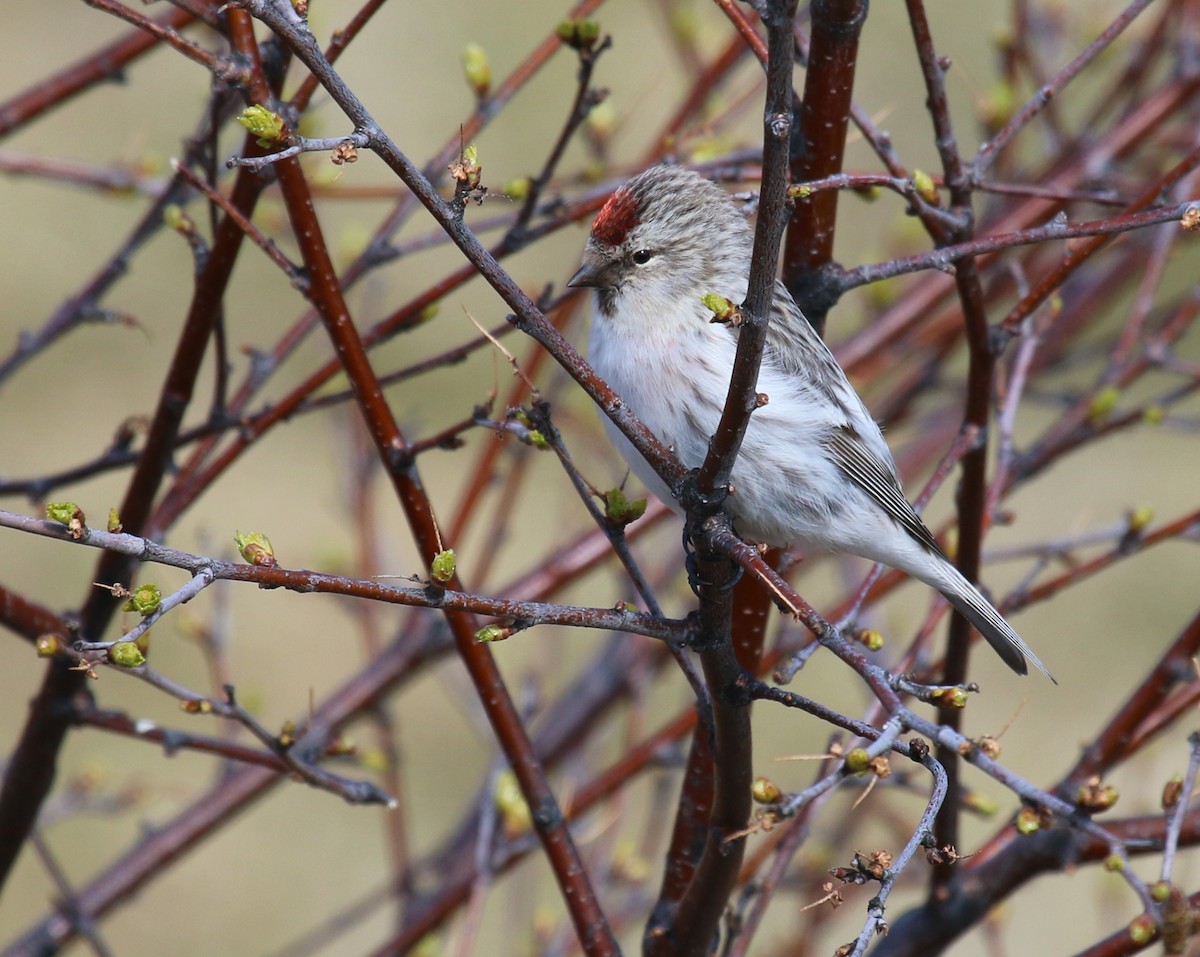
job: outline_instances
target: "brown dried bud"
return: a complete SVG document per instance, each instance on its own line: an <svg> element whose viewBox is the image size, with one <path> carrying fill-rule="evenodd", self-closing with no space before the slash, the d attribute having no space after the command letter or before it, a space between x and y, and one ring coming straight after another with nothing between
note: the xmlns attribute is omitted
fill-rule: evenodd
<svg viewBox="0 0 1200 957"><path fill-rule="evenodd" d="M1181 775L1175 774L1166 784L1163 789L1161 801L1162 807L1166 812L1176 807L1182 795L1183 779Z"/></svg>
<svg viewBox="0 0 1200 957"><path fill-rule="evenodd" d="M1119 798L1119 792L1111 786L1103 785L1099 776L1093 776L1077 789L1076 802L1081 809L1090 813L1098 813L1108 810L1116 804Z"/></svg>
<svg viewBox="0 0 1200 957"><path fill-rule="evenodd" d="M861 852L855 852L853 863L858 872L874 880L882 880L893 863L893 855L885 850L878 850L864 856Z"/></svg>
<svg viewBox="0 0 1200 957"><path fill-rule="evenodd" d="M347 164L356 162L358 158L358 150L354 143L349 140L345 140L333 149L330 155L330 160L334 165L341 166Z"/></svg>

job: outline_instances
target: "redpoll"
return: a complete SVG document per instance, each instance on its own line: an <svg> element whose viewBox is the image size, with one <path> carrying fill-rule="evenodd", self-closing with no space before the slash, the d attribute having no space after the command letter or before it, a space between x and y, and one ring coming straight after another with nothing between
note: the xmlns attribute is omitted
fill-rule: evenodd
<svg viewBox="0 0 1200 957"><path fill-rule="evenodd" d="M722 189L683 167L657 166L639 175L615 192L597 216L572 286L595 287L597 294L590 338L590 363L643 422L690 469L702 464L722 410L736 350L737 329L716 322L700 298L711 293L740 304L747 294L753 232L734 201ZM900 569L940 591L981 633L1014 672L1027 673L1026 657L1047 674L1045 667L997 611L950 563L903 493L893 458L879 429L829 350L809 325L783 284L777 281L758 387L770 400L753 414L731 477L734 491L725 504L740 534L771 545L853 554ZM637 476L664 502L674 502L669 490L615 426L604 420L609 436Z"/></svg>

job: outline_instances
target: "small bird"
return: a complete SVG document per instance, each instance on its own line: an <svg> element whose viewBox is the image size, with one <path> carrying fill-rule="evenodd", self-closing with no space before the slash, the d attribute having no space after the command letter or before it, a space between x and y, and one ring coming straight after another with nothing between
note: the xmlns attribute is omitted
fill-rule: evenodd
<svg viewBox="0 0 1200 957"><path fill-rule="evenodd" d="M597 290L589 344L590 363L640 419L689 469L701 466L720 417L733 366L738 332L717 322L700 297L713 293L740 305L747 293L754 234L735 201L723 190L687 168L660 165L643 172L615 191L596 217L571 286ZM895 463L880 430L829 349L811 327L781 281L776 281L758 388L769 401L753 413L731 476L734 491L725 504L740 534L769 545L852 554L900 569L940 591L978 630L1014 672L1027 674L1027 658L1049 676L1044 665L999 613L951 563L903 493ZM616 427L605 418L608 435L636 475L665 503L675 504L669 489Z"/></svg>

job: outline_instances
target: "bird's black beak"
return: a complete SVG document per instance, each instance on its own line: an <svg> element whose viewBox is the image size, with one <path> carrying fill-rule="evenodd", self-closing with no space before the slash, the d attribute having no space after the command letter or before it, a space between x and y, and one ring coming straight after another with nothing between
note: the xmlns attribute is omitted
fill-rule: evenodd
<svg viewBox="0 0 1200 957"><path fill-rule="evenodd" d="M589 255L585 252L583 263L577 271L568 282L567 286L577 288L581 287L604 288L611 285L611 281L608 275L608 264L598 257Z"/></svg>

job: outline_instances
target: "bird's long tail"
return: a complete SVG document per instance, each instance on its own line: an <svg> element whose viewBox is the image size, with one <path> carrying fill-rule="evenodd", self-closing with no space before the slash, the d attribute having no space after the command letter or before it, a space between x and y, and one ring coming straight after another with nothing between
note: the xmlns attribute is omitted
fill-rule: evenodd
<svg viewBox="0 0 1200 957"><path fill-rule="evenodd" d="M1008 666L1021 675L1028 674L1027 658L1053 682L1058 683L1037 656L986 598L951 565L946 563L941 580L927 582L943 594L952 605L969 620Z"/></svg>

